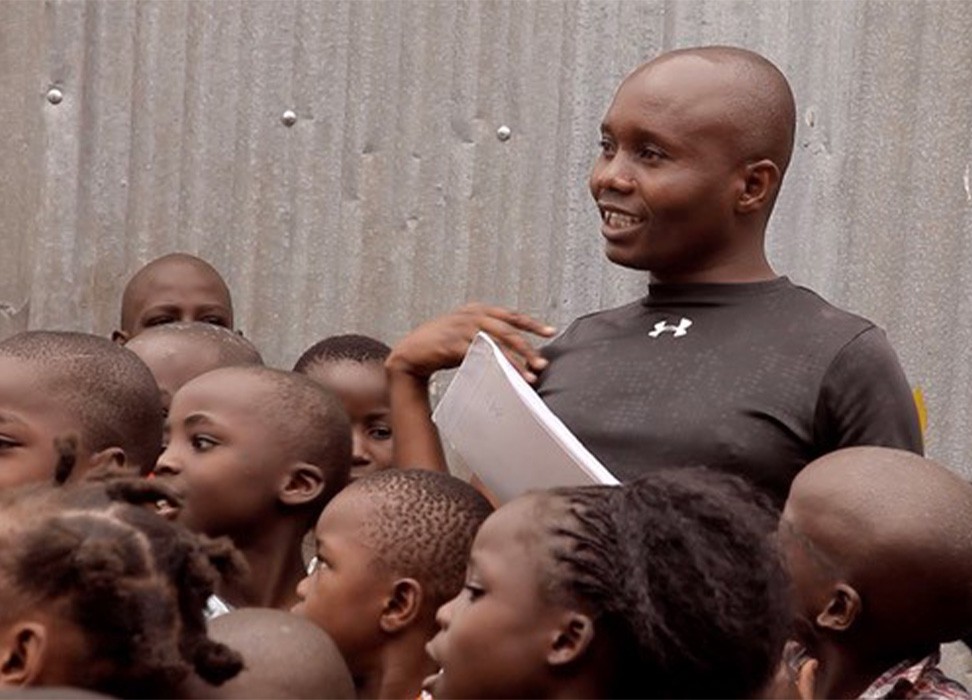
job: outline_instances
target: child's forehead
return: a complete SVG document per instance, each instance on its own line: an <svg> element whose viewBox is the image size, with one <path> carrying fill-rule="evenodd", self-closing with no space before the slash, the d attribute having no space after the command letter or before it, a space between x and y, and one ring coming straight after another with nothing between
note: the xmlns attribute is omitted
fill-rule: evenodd
<svg viewBox="0 0 972 700"><path fill-rule="evenodd" d="M11 408L17 406L26 409L37 410L42 417L59 417L67 412L64 406L64 396L70 393L71 377L64 369L39 361L0 355L0 412L4 407Z"/></svg>
<svg viewBox="0 0 972 700"><path fill-rule="evenodd" d="M153 268L137 280L129 298L132 305L140 308L169 300L175 301L194 296L205 296L220 304L229 306L229 296L225 284L219 275L210 270L184 262L173 261L161 264Z"/></svg>

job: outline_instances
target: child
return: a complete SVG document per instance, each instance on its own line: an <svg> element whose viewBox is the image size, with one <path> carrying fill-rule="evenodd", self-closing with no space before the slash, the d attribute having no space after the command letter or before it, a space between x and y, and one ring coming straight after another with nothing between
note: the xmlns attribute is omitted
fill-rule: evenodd
<svg viewBox="0 0 972 700"><path fill-rule="evenodd" d="M174 253L157 258L144 266L130 279L123 292L120 323L121 327L113 333L113 341L124 343L148 327L181 321L197 321L234 329L233 309L229 289L220 274L205 260L183 253Z"/></svg>
<svg viewBox="0 0 972 700"><path fill-rule="evenodd" d="M232 611L211 621L208 630L210 637L241 653L246 668L239 675L217 688L194 676L189 676L180 697L219 700L257 698L304 699L311 700L322 698L354 700L355 696L353 683L345 661L329 636L310 621L280 610L251 608Z"/></svg>
<svg viewBox="0 0 972 700"><path fill-rule="evenodd" d="M334 392L341 400L351 420L353 440L352 473L355 477L392 467L392 446L393 448L388 385L383 364L391 349L382 342L366 336L351 334L326 338L305 351L294 366L294 371L305 374Z"/></svg>
<svg viewBox="0 0 972 700"><path fill-rule="evenodd" d="M52 479L58 459L57 441L72 440L76 443L79 475L96 466L110 464L147 473L155 463L161 443L162 409L157 388L150 372L134 354L103 338L81 333L33 331L19 334L0 342L0 490L15 485Z"/></svg>
<svg viewBox="0 0 972 700"><path fill-rule="evenodd" d="M439 670L425 685L436 698L528 697L533 698L687 697L754 697L778 665L786 632L787 584L770 536L776 521L771 510L740 478L699 469L662 470L624 487L582 487L530 493L505 505L490 516L475 538L463 592L438 611L441 631L427 647Z"/></svg>
<svg viewBox="0 0 972 700"><path fill-rule="evenodd" d="M348 663L360 698L417 698L423 678L434 670L423 649L435 631L435 609L461 590L466 558L475 532L491 511L489 504L468 484L445 474L415 470L394 470L380 472L354 481L326 507L316 526L317 554L310 573L296 589L301 601L293 610L315 622L332 637Z"/></svg>
<svg viewBox="0 0 972 700"><path fill-rule="evenodd" d="M247 606L288 608L296 602L295 587L305 573L300 541L332 497L346 484L350 468L351 443L349 422L337 399L321 386L298 374L254 366L217 369L193 379L176 392L166 424L166 446L154 471L185 500L177 519L193 530L212 536L228 536L245 555L252 574L239 584L223 584L218 594L227 607Z"/></svg>
<svg viewBox="0 0 972 700"><path fill-rule="evenodd" d="M972 631L972 539L972 486L942 466L908 452L876 447L857 447L834 452L808 465L795 479L779 526L779 539L793 583L799 640L816 663L815 698L942 698L969 697L964 688L937 669L939 645Z"/></svg>
<svg viewBox="0 0 972 700"><path fill-rule="evenodd" d="M158 385L164 410L168 412L173 394L188 381L208 371L223 367L250 365L263 365L262 356L249 340L227 329L207 323L191 322L178 322L148 328L126 343L125 347L135 353L150 369Z"/></svg>
<svg viewBox="0 0 972 700"><path fill-rule="evenodd" d="M125 498L124 485L102 483L55 490L38 484L5 492L0 501L0 686L75 686L119 697L170 697L190 670L217 685L239 672L242 664L237 654L207 637L201 608L228 553L225 545L201 539L144 509L111 501ZM131 479L142 498L149 482Z"/></svg>

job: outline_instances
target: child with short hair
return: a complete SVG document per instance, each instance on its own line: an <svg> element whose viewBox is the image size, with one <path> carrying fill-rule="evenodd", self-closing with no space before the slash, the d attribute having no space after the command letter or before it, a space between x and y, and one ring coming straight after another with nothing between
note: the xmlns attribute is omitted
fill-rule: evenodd
<svg viewBox="0 0 972 700"><path fill-rule="evenodd" d="M148 497L149 481L131 479L126 482L92 483L60 489L37 484L0 493L0 686L74 686L119 697L171 697L190 670L218 685L238 673L242 666L239 655L207 637L201 610L215 580L233 558L227 543L210 542L125 501L135 492L135 501Z"/></svg>
<svg viewBox="0 0 972 700"><path fill-rule="evenodd" d="M392 469L355 480L326 507L316 526L317 554L310 573L297 587L300 603L292 610L314 621L332 637L348 663L360 698L417 698L423 678L435 670L425 653L425 645L435 633L435 610L461 590L466 559L474 534L493 508L473 487L449 475L425 471Z"/></svg>
<svg viewBox="0 0 972 700"><path fill-rule="evenodd" d="M294 371L308 376L334 392L341 400L351 420L353 441L352 475L355 477L389 468L392 464L393 439L390 416L389 389L384 366L385 361L391 351L390 347L375 338L357 334L330 336L315 344L303 353L294 366Z"/></svg>
<svg viewBox="0 0 972 700"><path fill-rule="evenodd" d="M354 686L346 664L335 644L324 631L307 619L279 610L260 608L234 610L212 620L208 628L210 637L239 652L243 658L244 669L239 675L217 688L196 676L189 676L179 696L186 700L224 700L256 698L290 700L328 698L332 700L355 700Z"/></svg>
<svg viewBox="0 0 972 700"><path fill-rule="evenodd" d="M331 498L348 482L351 449L350 426L339 401L322 386L299 374L255 366L221 368L196 377L176 392L166 424L166 447L153 472L185 500L176 518L191 529L212 536L228 536L247 558L251 575L241 582L222 584L218 596L226 608L250 606L288 608L296 602L295 586L306 574L300 542Z"/></svg>
<svg viewBox="0 0 972 700"><path fill-rule="evenodd" d="M0 489L31 482L52 480L58 459L57 441L72 440L76 443L77 475L97 466L110 464L147 474L153 467L161 446L162 408L157 387L149 370L133 353L101 337L73 332L32 331L19 334L0 342Z"/></svg>
<svg viewBox="0 0 972 700"><path fill-rule="evenodd" d="M427 647L439 670L427 680L426 689L437 698L528 697L532 698L697 697L754 697L777 668L788 629L786 579L771 539L776 520L772 509L740 477L693 468L658 471L628 485L580 487L529 493L502 506L483 524L472 547L464 591L437 612L441 630Z"/></svg>
<svg viewBox="0 0 972 700"><path fill-rule="evenodd" d="M969 698L968 691L937 668L939 646L972 631L972 486L943 466L909 452L879 447L856 447L833 452L811 463L795 477L779 526L779 540L793 582L798 639L815 666L813 696L824 698Z"/></svg>
<svg viewBox="0 0 972 700"><path fill-rule="evenodd" d="M167 414L173 396L178 389L190 380L211 370L226 367L264 364L260 353L250 341L229 329L207 323L195 322L177 322L147 328L126 343L125 347L135 353L149 368L158 384L164 409Z"/></svg>
<svg viewBox="0 0 972 700"><path fill-rule="evenodd" d="M148 327L181 321L197 321L234 329L233 307L229 289L219 272L207 262L195 256L184 253L171 253L155 259L140 268L127 283L122 296L120 328L113 332L112 339L123 344Z"/></svg>

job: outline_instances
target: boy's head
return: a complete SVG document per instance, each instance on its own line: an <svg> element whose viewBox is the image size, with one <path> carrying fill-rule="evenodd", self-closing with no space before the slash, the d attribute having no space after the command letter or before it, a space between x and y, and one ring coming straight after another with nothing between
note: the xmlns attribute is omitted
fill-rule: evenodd
<svg viewBox="0 0 972 700"><path fill-rule="evenodd" d="M778 664L787 630L786 580L770 538L775 522L772 511L740 478L693 469L656 472L624 487L584 487L532 493L503 505L482 527L473 545L464 592L438 612L441 631L428 646L441 671L428 682L435 697L754 697Z"/></svg>
<svg viewBox="0 0 972 700"><path fill-rule="evenodd" d="M434 632L434 610L461 590L468 551L476 531L492 510L488 502L469 484L445 474L418 470L387 470L354 481L325 508L316 526L317 555L311 573L297 586L301 602L293 610L317 623L332 637L346 659L358 685L384 647L405 636L423 645Z"/></svg>
<svg viewBox="0 0 972 700"><path fill-rule="evenodd" d="M590 175L590 188L600 210L607 257L616 264L649 271L663 281L692 281L692 274L725 269L763 257L763 233L791 155L795 128L795 102L783 73L762 56L741 48L714 46L671 51L638 67L620 85L602 123L602 149Z"/></svg>
<svg viewBox="0 0 972 700"><path fill-rule="evenodd" d="M238 655L207 637L201 609L231 552L226 545L199 538L143 509L118 501L106 482L54 490L34 485L4 493L0 503L0 686L77 686L119 697L171 697L178 683L192 670L216 685L235 675L242 665ZM98 506L82 506L87 502L99 502Z"/></svg>
<svg viewBox="0 0 972 700"><path fill-rule="evenodd" d="M241 547L247 538L262 533L270 522L285 517L311 528L324 505L347 483L350 467L351 440L348 420L338 400L324 388L300 374L255 366L216 369L192 380L176 392L166 423L165 449L158 461L155 474L167 480L185 501L178 518L190 528L213 536L230 535Z"/></svg>
<svg viewBox="0 0 972 700"><path fill-rule="evenodd" d="M120 325L113 335L114 340L123 342L135 336L148 327L181 321L198 321L232 329L234 325L232 302L228 287L218 272L207 262L197 257L183 253L173 253L158 258L145 265L130 279L123 292Z"/></svg>
<svg viewBox="0 0 972 700"><path fill-rule="evenodd" d="M926 656L941 643L955 639L972 629L972 486L943 466L908 452L877 447L856 447L833 452L809 464L794 480L779 526L780 542L793 583L798 632L813 656L821 645L848 649L858 658L880 659L890 665L907 658Z"/></svg>
<svg viewBox="0 0 972 700"><path fill-rule="evenodd" d="M389 468L392 464L392 441L389 390L383 363L390 353L390 348L380 341L363 335L350 334L326 338L305 351L295 364L294 371L307 375L339 396L352 422L353 452L352 470L355 477Z"/></svg>
<svg viewBox="0 0 972 700"><path fill-rule="evenodd" d="M304 699L330 698L351 700L356 697L353 683L346 664L335 644L325 632L307 619L279 610L260 608L243 608L215 618L209 624L208 631L211 638L241 653L245 668L238 676L216 688L194 675L188 678L181 697L222 700L255 698Z"/></svg>
<svg viewBox="0 0 972 700"><path fill-rule="evenodd" d="M133 353L103 338L82 333L34 331L19 334L0 342L0 464L0 488L53 478L59 458L57 442L67 440L76 443L77 472L81 473L94 466L113 463L118 466L140 469L147 473L155 462L161 445L162 409L157 388L149 370Z"/></svg>
<svg viewBox="0 0 972 700"><path fill-rule="evenodd" d="M224 367L252 365L263 365L262 356L250 341L228 329L207 323L193 322L177 322L148 328L126 343L125 347L135 353L150 369L159 387L164 409L168 411L172 397L178 389L190 380L209 371Z"/></svg>

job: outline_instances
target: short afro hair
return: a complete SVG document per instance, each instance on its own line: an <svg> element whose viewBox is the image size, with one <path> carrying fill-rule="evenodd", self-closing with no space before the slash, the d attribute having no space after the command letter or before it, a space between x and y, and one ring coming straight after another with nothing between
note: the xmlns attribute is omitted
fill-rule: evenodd
<svg viewBox="0 0 972 700"><path fill-rule="evenodd" d="M420 583L428 598L429 609L433 612L460 592L464 582L467 563L473 540L480 526L494 509L475 488L463 481L445 473L414 469L390 469L360 478L347 487L347 495L367 499L370 512L362 535L376 553L379 560L397 575L414 578Z"/></svg>
<svg viewBox="0 0 972 700"><path fill-rule="evenodd" d="M577 606L595 618L599 631L609 637L618 664L612 697L754 697L776 671L790 628L790 604L787 579L775 545L776 513L768 500L741 478L697 467L657 471L622 487L579 487L537 493L550 542L546 591L556 600Z"/></svg>
<svg viewBox="0 0 972 700"><path fill-rule="evenodd" d="M296 362L293 371L305 374L309 367L322 362L353 361L360 363L383 363L390 353L392 349L383 342L365 335L352 334L330 336L316 343L306 350Z"/></svg>
<svg viewBox="0 0 972 700"><path fill-rule="evenodd" d="M134 353L104 338L86 333L51 331L27 331L0 342L0 356L15 358L37 366L41 371L43 386L38 388L59 402L77 418L81 447L93 453L114 447L124 450L127 461L139 468L142 473L148 473L154 466L162 445L163 408L156 383L150 371Z"/></svg>
<svg viewBox="0 0 972 700"><path fill-rule="evenodd" d="M210 351L217 366L222 367L248 365L263 365L264 361L258 349L245 337L227 328L204 322L179 322L147 327L125 345L146 343L153 339L168 340L187 346L192 345L198 348Z"/></svg>

